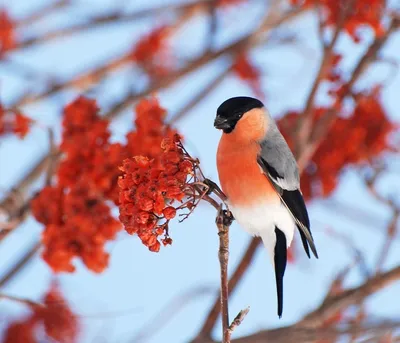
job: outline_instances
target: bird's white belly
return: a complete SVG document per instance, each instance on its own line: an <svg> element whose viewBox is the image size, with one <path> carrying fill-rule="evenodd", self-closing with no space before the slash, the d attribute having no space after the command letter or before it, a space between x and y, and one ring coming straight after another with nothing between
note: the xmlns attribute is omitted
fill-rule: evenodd
<svg viewBox="0 0 400 343"><path fill-rule="evenodd" d="M293 238L295 227L295 222L286 208L279 202L261 202L248 207L228 205L236 220L243 229L253 236L260 236L273 259L274 250L276 241L275 228L276 227L284 233L286 237L287 245L289 247Z"/></svg>

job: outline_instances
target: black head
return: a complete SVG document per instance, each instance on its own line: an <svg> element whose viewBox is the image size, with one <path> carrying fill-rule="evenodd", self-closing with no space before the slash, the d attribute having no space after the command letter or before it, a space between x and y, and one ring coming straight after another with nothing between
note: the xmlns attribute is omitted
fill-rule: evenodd
<svg viewBox="0 0 400 343"><path fill-rule="evenodd" d="M229 99L224 102L218 107L216 117L214 123L215 128L222 129L224 133L228 133L232 132L240 118L244 115L243 114L255 108L261 108L264 106L262 102L254 98L248 97L234 97Z"/></svg>

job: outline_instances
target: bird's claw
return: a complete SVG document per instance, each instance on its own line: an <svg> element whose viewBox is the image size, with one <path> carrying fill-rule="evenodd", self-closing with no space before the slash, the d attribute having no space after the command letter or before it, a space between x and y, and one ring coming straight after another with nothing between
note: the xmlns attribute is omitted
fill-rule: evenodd
<svg viewBox="0 0 400 343"><path fill-rule="evenodd" d="M222 221L224 226L230 226L234 220L235 219L231 211L227 210L223 210L221 211L222 217Z"/></svg>
<svg viewBox="0 0 400 343"><path fill-rule="evenodd" d="M208 187L206 194L209 195L216 190L219 191L221 191L218 185L213 181L207 178L202 182Z"/></svg>

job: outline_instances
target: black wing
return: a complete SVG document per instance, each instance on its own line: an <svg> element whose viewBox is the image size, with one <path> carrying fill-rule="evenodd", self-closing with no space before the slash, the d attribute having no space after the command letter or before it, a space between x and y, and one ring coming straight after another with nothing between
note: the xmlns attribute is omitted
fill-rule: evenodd
<svg viewBox="0 0 400 343"><path fill-rule="evenodd" d="M309 246L317 259L318 255L315 245L310 229L310 223L307 210L305 204L303 197L299 189L293 190L285 190L277 184L276 180L283 179L284 177L278 174L276 170L270 165L260 156L258 158L258 163L267 177L268 177L280 196L281 200L292 216L300 233L300 234L304 248L309 258L310 256Z"/></svg>

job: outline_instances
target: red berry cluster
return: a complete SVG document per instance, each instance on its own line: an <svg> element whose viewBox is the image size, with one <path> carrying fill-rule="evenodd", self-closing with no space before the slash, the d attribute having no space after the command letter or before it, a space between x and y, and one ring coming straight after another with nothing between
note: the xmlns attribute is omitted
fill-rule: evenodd
<svg viewBox="0 0 400 343"><path fill-rule="evenodd" d="M162 26L155 29L140 39L133 48L131 55L132 60L138 64L144 70L150 75L154 77L164 75L171 69L170 63L173 59L168 58L168 38L170 34L170 28L166 26Z"/></svg>
<svg viewBox="0 0 400 343"><path fill-rule="evenodd" d="M385 33L382 24L382 15L385 8L385 0L357 0L353 2L346 0L321 0L317 3L323 8L325 15L325 25L335 25L340 22L343 15L347 13L346 19L343 26L355 42L359 42L360 38L358 32L361 27L368 26L378 35ZM316 2L313 0L291 0L292 3L296 5L309 6L315 6Z"/></svg>
<svg viewBox="0 0 400 343"><path fill-rule="evenodd" d="M63 343L72 343L77 342L79 331L79 324L77 319L69 307L56 285L53 285L43 299L42 304L30 304L30 308L32 312L28 317L21 321L11 323L6 330L3 343L36 343L43 340L43 336L40 340L37 334L40 332L39 328L43 328L46 335L46 340Z"/></svg>
<svg viewBox="0 0 400 343"><path fill-rule="evenodd" d="M0 13L0 58L2 57L4 53L8 51L13 49L16 45L15 25L9 15L5 10L1 10Z"/></svg>
<svg viewBox="0 0 400 343"><path fill-rule="evenodd" d="M14 134L21 138L24 138L30 130L30 127L33 122L32 120L24 115L18 111L7 111L0 103L0 135L10 134Z"/></svg>
<svg viewBox="0 0 400 343"><path fill-rule="evenodd" d="M74 257L79 257L88 268L96 272L101 272L107 267L109 254L104 251L106 242L115 238L121 227L120 223L112 215L107 200L117 201L117 194L114 193L119 173L118 166L123 156L123 148L118 144L109 143L110 134L108 127L108 121L101 118L98 114L98 110L95 101L80 97L64 108L62 141L60 145L60 151L63 155L57 173L57 185L45 187L32 202L32 211L37 220L46 226L41 239L44 247L43 258L55 272L71 272L75 270L72 261Z"/></svg>
<svg viewBox="0 0 400 343"><path fill-rule="evenodd" d="M188 176L194 175L194 163L182 148L179 135L175 135L173 139L165 138L161 144L162 152L156 158L150 159L142 156L138 156L124 160L122 168L123 174L119 181L120 193L119 203L120 213L119 217L127 232L131 234L136 233L150 251L158 252L160 248L159 237L163 235L161 241L164 245L171 244L173 240L169 237L168 228L169 221L175 217L178 210L186 208L190 210L193 205L193 201L182 202L185 197ZM175 202L179 203L178 207L173 206Z"/></svg>
<svg viewBox="0 0 400 343"><path fill-rule="evenodd" d="M95 100L79 97L64 108L62 140L60 144L61 161L56 172L56 181L54 185L45 187L32 202L32 211L37 220L45 225L42 238L44 248L43 258L55 272L71 272L75 270L73 260L76 256L92 271L101 272L107 267L109 256L105 250L105 245L108 241L113 240L122 227L120 222L111 214L112 204L124 206L127 201L119 195L119 188L125 179L118 180L121 174L133 168L142 168L140 173L134 177L141 175L140 184L136 184L138 194L147 193L141 197L139 202L141 210L140 216L135 211L136 219L142 225L148 225L156 219L162 218L168 221L175 216L175 208L167 206L168 200L183 200L183 187L187 176L193 170L189 157L185 157L177 139L173 139L177 132L165 124L166 111L154 97L140 101L136 107L135 129L127 133L126 144L110 143L109 122L99 116L98 110ZM136 232L146 245L154 250L158 249L156 236L127 224L126 219L124 223L130 233ZM153 182L155 168L159 171L156 177L160 180L151 185L146 183L149 176L144 177L141 173L151 168L151 182ZM171 240L167 235L167 222L163 227L164 236L163 243L170 244ZM142 155L147 157L127 159L129 157ZM124 170L118 169L125 159ZM153 208L157 217L149 215ZM156 205L149 206L150 201L156 201ZM127 182L131 176L124 176ZM125 187L133 187L125 183ZM161 192L157 187L163 187Z"/></svg>
<svg viewBox="0 0 400 343"><path fill-rule="evenodd" d="M357 95L357 102L351 114L345 117L338 117L329 130L326 137L316 150L311 160L310 167L306 169L301 178L301 187L305 198L330 195L338 184L340 174L346 166L370 161L385 152L391 150L388 138L396 129L396 125L390 121L381 103L378 90L368 94ZM282 132L290 143L290 129L298 118L298 113L292 112L283 117L279 123ZM313 118L315 122L329 109L323 108L314 109Z"/></svg>

